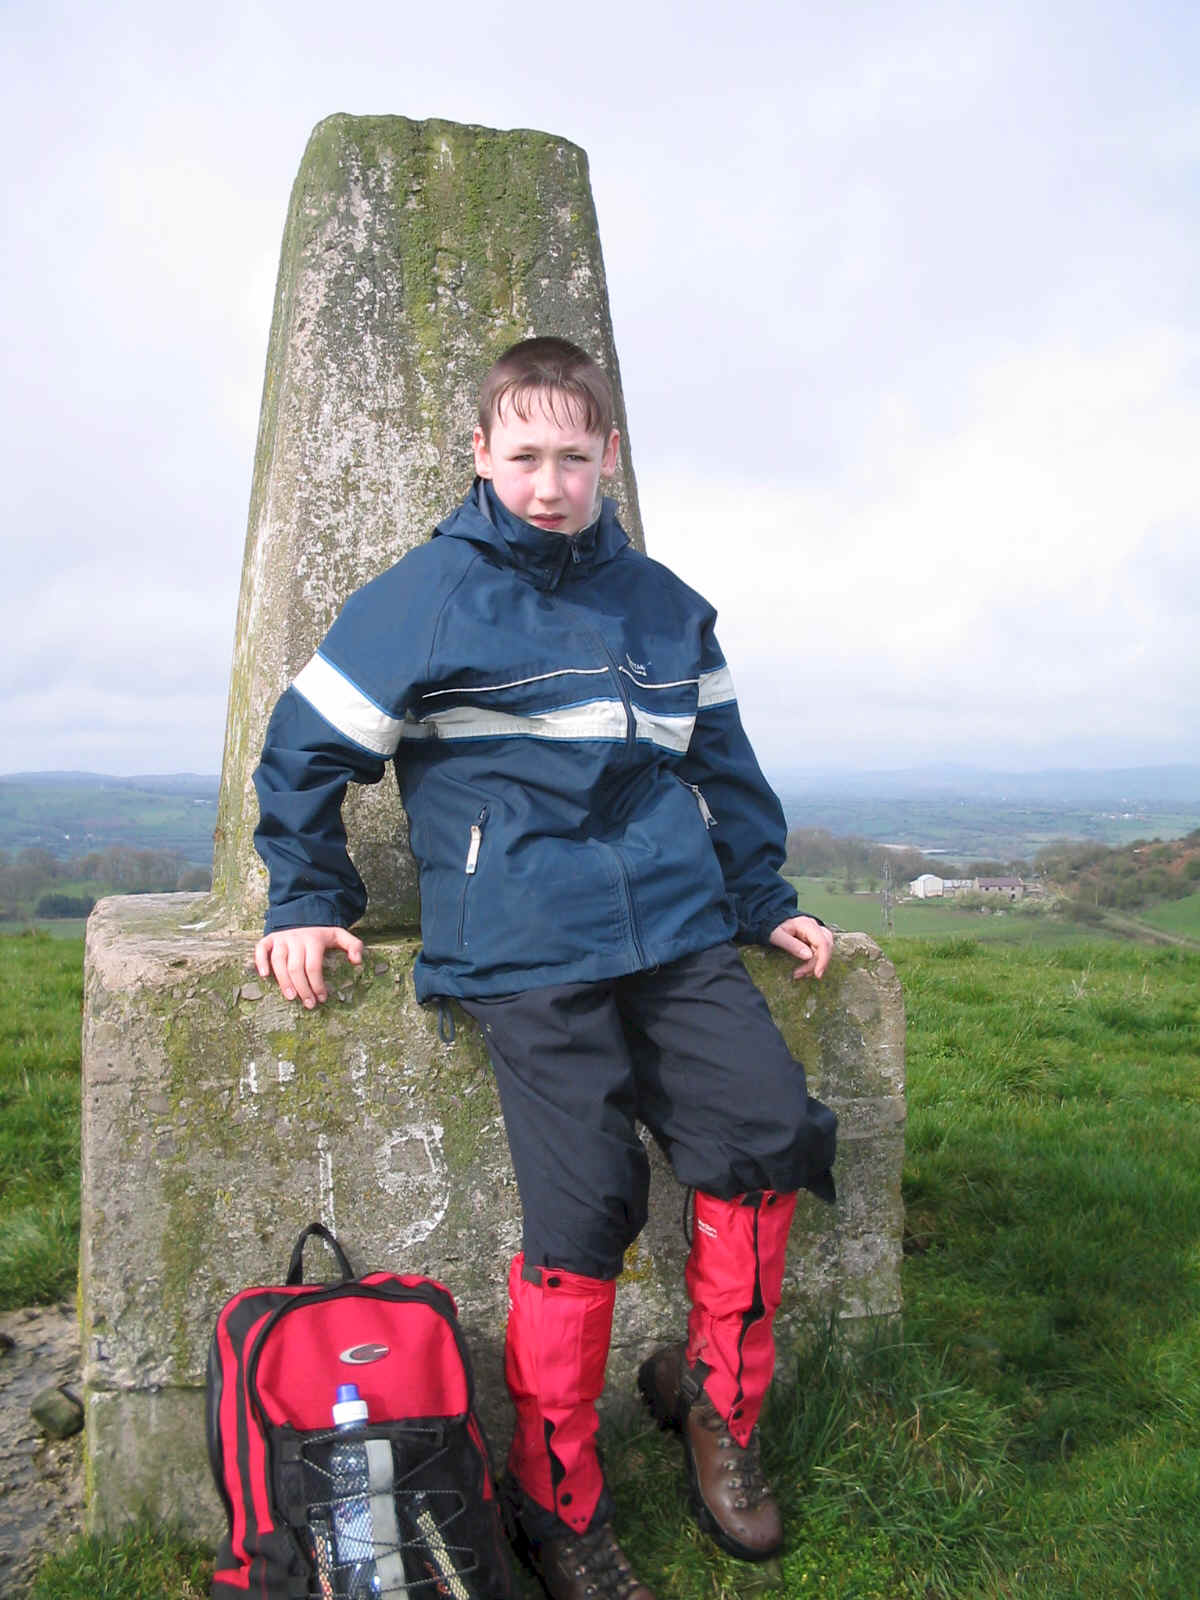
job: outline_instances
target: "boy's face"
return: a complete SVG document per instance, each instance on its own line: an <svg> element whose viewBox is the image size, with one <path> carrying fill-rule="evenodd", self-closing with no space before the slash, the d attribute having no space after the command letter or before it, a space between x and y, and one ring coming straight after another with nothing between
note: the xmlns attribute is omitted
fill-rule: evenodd
<svg viewBox="0 0 1200 1600"><path fill-rule="evenodd" d="M478 426L474 433L474 458L477 475L490 479L497 495L509 512L538 527L571 537L589 525L597 515L599 480L612 476L616 463L619 437L615 428L609 437L586 432L575 409L561 396L557 396L557 418L547 409L545 395L536 392L529 405L530 419L524 422L511 405L504 407L493 420L488 440Z"/></svg>

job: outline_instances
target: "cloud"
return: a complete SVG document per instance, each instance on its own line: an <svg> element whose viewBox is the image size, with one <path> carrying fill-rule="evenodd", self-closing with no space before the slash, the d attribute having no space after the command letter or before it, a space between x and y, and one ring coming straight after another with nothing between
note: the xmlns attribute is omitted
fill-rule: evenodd
<svg viewBox="0 0 1200 1600"><path fill-rule="evenodd" d="M720 605L723 639L761 741L776 761L806 750L830 763L874 747L891 763L917 751L924 760L982 746L1037 761L1115 731L1200 756L1194 709L1200 654L1192 604L1200 571L1200 516L1191 444L1200 429L1194 346L1182 332L1154 328L1101 349L1046 346L1013 354L973 376L956 425L938 434L918 426L900 405L882 410L863 452L872 469L833 488L797 480L765 487L750 477L695 475L679 469L643 476L641 490L652 552L675 566Z"/></svg>
<svg viewBox="0 0 1200 1600"><path fill-rule="evenodd" d="M224 695L216 683L205 681L189 687L176 686L159 699L140 678L121 686L107 683L98 687L87 682L61 683L27 693L4 715L6 748L26 756L11 761L6 771L75 770L120 774L157 774L180 771L217 773L224 725Z"/></svg>

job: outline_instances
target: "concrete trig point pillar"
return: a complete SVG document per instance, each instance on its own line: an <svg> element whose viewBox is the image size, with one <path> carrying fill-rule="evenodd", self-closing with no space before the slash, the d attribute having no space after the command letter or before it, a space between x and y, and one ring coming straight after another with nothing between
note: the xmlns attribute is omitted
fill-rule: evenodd
<svg viewBox="0 0 1200 1600"><path fill-rule="evenodd" d="M520 1243L519 1207L496 1098L478 1033L462 1015L453 1046L414 1000L409 968L418 948L415 882L393 783L353 792L346 812L352 851L371 893L366 964L334 971L329 1004L312 1014L288 1005L248 967L266 886L251 838L257 815L250 780L273 701L311 654L348 593L423 540L468 487L475 398L485 369L508 343L535 332L566 335L596 355L615 379L623 450L615 490L628 532L642 538L584 152L546 134L338 115L315 129L297 178L288 215L267 368L230 695L213 893L105 900L89 921L84 1029L82 1288L90 1523L109 1529L142 1507L213 1535L222 1520L204 1452L203 1385L208 1340L221 1302L241 1286L278 1281L298 1230L317 1215L337 1230L357 1267L425 1271L446 1280L458 1299L479 1369L482 1408L501 1447L508 1427L500 1364L507 1259ZM904 1017L895 973L868 938L845 935L822 985L792 985L785 956L754 950L745 959L819 1094L841 1114L837 1208L801 1197L785 1289L784 1322L832 1312L851 1322L899 1310ZM650 1224L629 1255L619 1297L608 1390L625 1394L641 1351L684 1328L679 1192L658 1155Z"/></svg>

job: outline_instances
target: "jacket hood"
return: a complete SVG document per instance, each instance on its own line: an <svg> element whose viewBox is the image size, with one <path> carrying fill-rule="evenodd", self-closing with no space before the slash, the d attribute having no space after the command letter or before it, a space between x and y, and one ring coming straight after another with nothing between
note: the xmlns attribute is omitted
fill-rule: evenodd
<svg viewBox="0 0 1200 1600"><path fill-rule="evenodd" d="M494 516L485 481L477 477L465 499L435 530L434 535L461 539L488 551L503 564L516 569L538 589L555 589L569 567L583 572L607 562L620 554L630 542L618 520L615 501L603 498L598 519L580 532L569 536L536 527L509 513L505 516Z"/></svg>

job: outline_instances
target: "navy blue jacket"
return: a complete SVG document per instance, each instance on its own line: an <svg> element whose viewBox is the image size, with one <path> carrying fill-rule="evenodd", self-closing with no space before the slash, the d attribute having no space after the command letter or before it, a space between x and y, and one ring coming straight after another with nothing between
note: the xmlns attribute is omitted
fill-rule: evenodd
<svg viewBox="0 0 1200 1600"><path fill-rule="evenodd" d="M606 499L597 523L570 538L492 512L479 482L430 540L355 594L273 712L255 782L261 807L255 842L271 873L267 932L305 925L352 925L365 910L366 893L347 853L340 812L347 782L378 782L393 757L420 874L422 950L414 969L418 998L499 994L557 983L600 980L669 961L733 937L761 941L797 908L794 891L779 875L785 849L785 821L742 729L729 673L713 633L714 610L665 567L633 549Z"/></svg>

